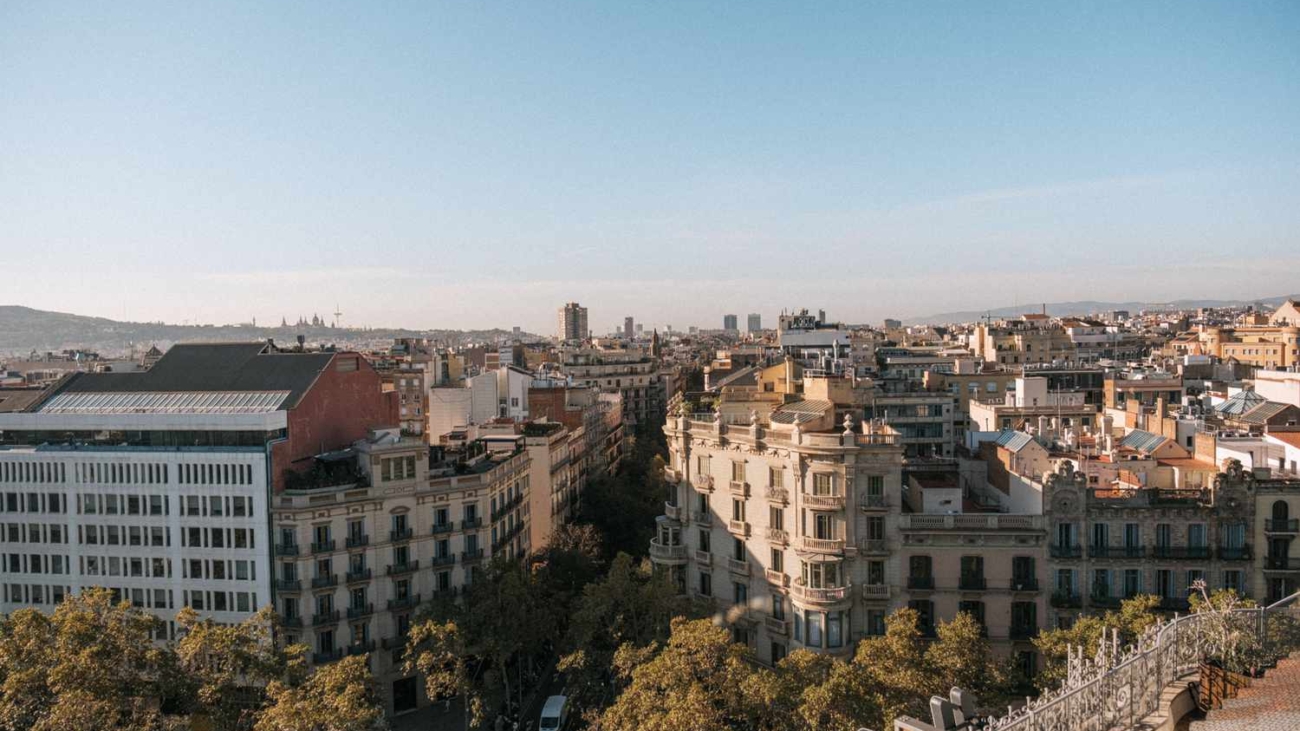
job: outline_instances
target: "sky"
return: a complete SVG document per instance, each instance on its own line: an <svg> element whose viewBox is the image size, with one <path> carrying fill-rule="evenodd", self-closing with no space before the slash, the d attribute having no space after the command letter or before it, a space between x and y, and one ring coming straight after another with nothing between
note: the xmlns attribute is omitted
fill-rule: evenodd
<svg viewBox="0 0 1300 731"><path fill-rule="evenodd" d="M501 326L551 333L562 302L581 301L597 333L621 326L624 315L652 325L721 327L722 314L758 312L770 323L782 308L825 309L832 319L856 322L1047 301L1266 297L1300 290L1300 2L654 2L0 3L0 303L140 321L267 323L341 309L343 325L466 328Z"/></svg>

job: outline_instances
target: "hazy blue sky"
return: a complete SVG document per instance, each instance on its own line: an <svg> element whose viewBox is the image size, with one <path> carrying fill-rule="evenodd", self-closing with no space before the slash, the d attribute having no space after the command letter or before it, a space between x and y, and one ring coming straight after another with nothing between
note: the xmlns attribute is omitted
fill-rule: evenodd
<svg viewBox="0 0 1300 731"><path fill-rule="evenodd" d="M466 327L516 324L550 333L558 304L574 298L590 307L592 328L604 331L630 314L649 324L720 326L722 314L807 306L853 321L1048 300L1267 296L1300 290L1300 2L681 2L604 0L597 2L246 3L0 3L0 303L140 320L269 321L343 307L345 324Z"/></svg>

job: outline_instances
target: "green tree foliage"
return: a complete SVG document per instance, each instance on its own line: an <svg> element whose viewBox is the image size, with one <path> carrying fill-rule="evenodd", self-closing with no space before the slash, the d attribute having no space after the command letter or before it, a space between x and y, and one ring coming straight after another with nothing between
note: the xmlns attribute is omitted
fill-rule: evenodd
<svg viewBox="0 0 1300 731"><path fill-rule="evenodd" d="M320 667L300 685L294 685L273 681L266 690L270 703L256 723L255 731L381 731L387 728L382 703L375 691L373 678L368 667L368 657L359 655L345 658L341 661Z"/></svg>
<svg viewBox="0 0 1300 731"><path fill-rule="evenodd" d="M1111 611L1101 616L1086 615L1077 618L1073 625L1067 629L1060 628L1042 631L1033 642L1044 659L1044 667L1034 681L1041 691L1057 688L1066 678L1069 647L1081 647L1089 654L1097 652L1103 633L1118 629L1119 642L1121 646L1133 643L1150 627L1160 621L1155 609L1159 606L1159 598L1151 595L1140 595L1123 601L1119 612Z"/></svg>
<svg viewBox="0 0 1300 731"><path fill-rule="evenodd" d="M266 687L275 680L297 686L306 676L305 656L309 649L304 644L281 648L272 639L278 620L270 607L261 610L241 624L231 626L218 624L209 619L200 619L198 613L188 607L180 611L176 619L181 635L175 654L180 675L194 686L190 688L196 712L202 714L217 731L241 731L252 728L266 699Z"/></svg>
<svg viewBox="0 0 1300 731"><path fill-rule="evenodd" d="M375 700L367 685L368 677L326 666L309 676L303 667L303 646L278 649L273 639L275 617L268 608L241 624L224 628L185 609L176 617L181 634L178 642L165 644L154 640L162 622L125 602L113 602L111 591L95 588L66 598L50 616L29 608L0 619L0 731L50 731L70 729L127 729L143 731L167 731L199 725L219 731L279 730L346 731L378 729L383 725L357 725L354 719L375 716L383 724L382 706L372 702L369 712L351 702L359 697ZM307 702L321 687L339 700L313 705Z"/></svg>
<svg viewBox="0 0 1300 731"><path fill-rule="evenodd" d="M624 644L640 647L668 640L671 618L691 613L690 601L678 596L665 575L655 573L643 564L639 565L627 554L618 554L604 578L586 586L582 596L574 605L559 667L570 675L571 685L577 688L594 688L609 682L615 655Z"/></svg>
<svg viewBox="0 0 1300 731"><path fill-rule="evenodd" d="M32 609L22 609L0 620L0 727L6 731L55 731L65 729L161 729L169 725L160 708L164 695L160 672L168 665L166 651L153 645L152 636L160 624L156 618L125 603L114 603L108 589L92 589L62 601L51 616Z"/></svg>
<svg viewBox="0 0 1300 731"><path fill-rule="evenodd" d="M663 504L668 494L668 487L663 477L666 443L661 427L647 423L638 426L632 447L615 472L592 477L584 490L577 522L594 526L604 538L605 558L610 559L619 552L639 558L647 555L649 543L654 534L654 519L663 512Z"/></svg>
<svg viewBox="0 0 1300 731"><path fill-rule="evenodd" d="M982 707L1001 707L1011 696L1012 690L1018 680L1009 663L993 653L979 623L969 613L959 612L952 621L938 623L936 640L925 650L925 663L935 679L933 693L942 695L955 686L972 692Z"/></svg>
<svg viewBox="0 0 1300 731"><path fill-rule="evenodd" d="M745 697L738 691L754 671L748 648L732 642L728 632L707 620L687 620L679 618L672 621L670 638L666 646L651 659L645 659L644 648L626 647L618 655L637 655L635 661L629 663L626 657L616 659L616 664L628 673L628 687L600 719L601 731L679 731L684 728L699 731L722 731L747 727L753 714Z"/></svg>
<svg viewBox="0 0 1300 731"><path fill-rule="evenodd" d="M440 622L427 619L412 626L409 632L404 657L406 672L417 672L424 678L428 695L433 698L459 696L465 699L465 731L483 722L485 715L485 704L475 685L471 665L471 657L464 635L454 622Z"/></svg>

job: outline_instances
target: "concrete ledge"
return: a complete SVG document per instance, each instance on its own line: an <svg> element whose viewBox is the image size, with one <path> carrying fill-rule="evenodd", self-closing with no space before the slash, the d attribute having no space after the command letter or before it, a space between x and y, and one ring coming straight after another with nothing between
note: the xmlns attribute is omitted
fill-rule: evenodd
<svg viewBox="0 0 1300 731"><path fill-rule="evenodd" d="M1157 710L1137 722L1132 728L1136 731L1174 731L1178 723L1196 708L1196 701L1192 690L1195 685L1195 673L1176 680L1164 688L1161 694Z"/></svg>

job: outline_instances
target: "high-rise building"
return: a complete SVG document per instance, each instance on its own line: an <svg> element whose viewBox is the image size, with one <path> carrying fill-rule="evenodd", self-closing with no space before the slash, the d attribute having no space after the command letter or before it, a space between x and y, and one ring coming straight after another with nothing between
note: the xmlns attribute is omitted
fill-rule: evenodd
<svg viewBox="0 0 1300 731"><path fill-rule="evenodd" d="M634 317L629 316L624 319L623 334L625 339L630 340L634 339L635 332Z"/></svg>
<svg viewBox="0 0 1300 731"><path fill-rule="evenodd" d="M736 331L738 328L738 317L733 314L724 315L723 329L729 331Z"/></svg>
<svg viewBox="0 0 1300 731"><path fill-rule="evenodd" d="M314 489L338 474L306 471L319 453L348 445L375 427L398 428L397 393L381 391L381 377L359 353L281 353L268 343L177 344L148 371L128 373L79 373L66 379L20 411L0 414L0 484L12 530L6 535L12 553L0 568L0 614L24 607L51 609L64 597L100 585L169 623L184 606L222 623L240 622L274 599L272 498Z"/></svg>
<svg viewBox="0 0 1300 731"><path fill-rule="evenodd" d="M747 330L752 333L760 331L762 329L761 324L761 315L757 313L752 313L747 316Z"/></svg>
<svg viewBox="0 0 1300 731"><path fill-rule="evenodd" d="M588 315L587 308L581 306L575 302L569 302L559 309L558 316L558 336L561 341L580 341L586 339L588 335Z"/></svg>

